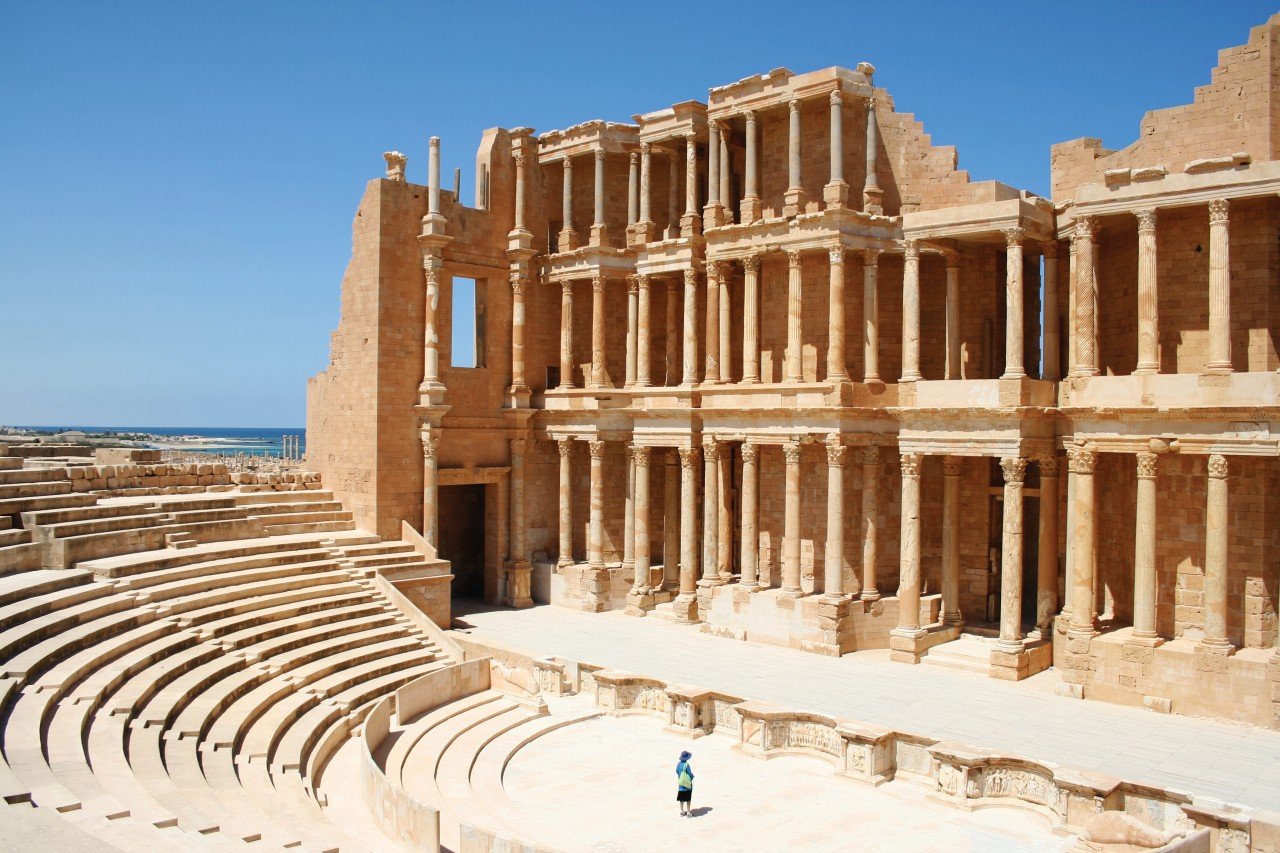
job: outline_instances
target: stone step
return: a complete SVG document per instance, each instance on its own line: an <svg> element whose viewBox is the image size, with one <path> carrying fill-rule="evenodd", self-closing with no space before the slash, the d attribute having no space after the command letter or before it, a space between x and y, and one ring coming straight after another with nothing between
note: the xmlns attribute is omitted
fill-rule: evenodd
<svg viewBox="0 0 1280 853"><path fill-rule="evenodd" d="M97 498L92 495L79 493L62 494L0 499L0 515L17 515L25 512L61 508L90 506L97 502Z"/></svg>
<svg viewBox="0 0 1280 853"><path fill-rule="evenodd" d="M963 635L958 639L929 648L921 662L928 665L983 674L990 674L990 654L994 644L993 639L971 635Z"/></svg>
<svg viewBox="0 0 1280 853"><path fill-rule="evenodd" d="M21 516L24 527L33 527L43 525L57 525L70 522L90 521L116 517L137 515L154 511L154 504L139 503L121 504L110 504L98 503L93 505L58 509L50 509L24 512Z"/></svg>
<svg viewBox="0 0 1280 853"><path fill-rule="evenodd" d="M0 471L11 471L23 468L23 459L19 457L15 457L0 455Z"/></svg>
<svg viewBox="0 0 1280 853"><path fill-rule="evenodd" d="M32 531L24 529L5 529L0 531L0 547L6 547L29 544L32 540Z"/></svg>
<svg viewBox="0 0 1280 853"><path fill-rule="evenodd" d="M66 469L22 468L0 468L0 485L7 485L23 483L49 482L68 479Z"/></svg>
<svg viewBox="0 0 1280 853"><path fill-rule="evenodd" d="M63 472L63 476L55 479L51 475L42 480L33 482L22 482L0 485L0 501L34 497L64 495L72 492L72 485Z"/></svg>

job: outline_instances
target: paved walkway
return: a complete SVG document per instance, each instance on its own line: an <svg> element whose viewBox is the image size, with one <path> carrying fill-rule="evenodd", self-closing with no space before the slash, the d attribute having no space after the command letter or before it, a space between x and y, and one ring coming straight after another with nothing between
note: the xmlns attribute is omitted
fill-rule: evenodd
<svg viewBox="0 0 1280 853"><path fill-rule="evenodd" d="M1280 810L1280 733L1243 724L1159 713L1098 702L1061 698L1052 692L1052 672L1018 683L999 682L981 675L932 667L890 663L887 651L858 652L838 659L772 646L715 637L658 619L629 617L619 612L593 614L543 605L527 610L458 611L471 636L538 656L554 655L805 710L810 710L1079 768L1098 770L1128 779L1252 806Z"/></svg>

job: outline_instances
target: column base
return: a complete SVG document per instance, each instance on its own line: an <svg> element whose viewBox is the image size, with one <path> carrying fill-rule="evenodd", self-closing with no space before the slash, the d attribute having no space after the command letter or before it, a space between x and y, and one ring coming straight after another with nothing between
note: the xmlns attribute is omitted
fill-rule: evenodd
<svg viewBox="0 0 1280 853"><path fill-rule="evenodd" d="M742 200L740 206L740 211L739 222L743 224L750 224L762 218L762 201L757 197L747 197Z"/></svg>
<svg viewBox="0 0 1280 853"><path fill-rule="evenodd" d="M859 598L861 601L868 602L873 602L881 600L881 593L875 589L871 589L869 590L864 590L860 593Z"/></svg>
<svg viewBox="0 0 1280 853"><path fill-rule="evenodd" d="M595 247L601 247L607 244L607 225L599 223L592 225L590 231L590 246Z"/></svg>
<svg viewBox="0 0 1280 853"><path fill-rule="evenodd" d="M523 228L516 228L508 233L508 251L515 251L519 252L532 251L532 244L533 236L531 232Z"/></svg>
<svg viewBox="0 0 1280 853"><path fill-rule="evenodd" d="M424 382L419 385L419 405L422 407L432 407L444 405L445 390L445 386L439 381Z"/></svg>
<svg viewBox="0 0 1280 853"><path fill-rule="evenodd" d="M804 190L799 188L790 188L784 192L784 200L783 215L787 218L793 218L805 212L807 196Z"/></svg>
<svg viewBox="0 0 1280 853"><path fill-rule="evenodd" d="M950 613L944 613L942 620L942 625L949 627L960 627L964 625L965 621L962 614L955 612Z"/></svg>
<svg viewBox="0 0 1280 853"><path fill-rule="evenodd" d="M580 584L580 609L590 612L602 612L609 609L609 571L603 567L590 566L582 572Z"/></svg>
<svg viewBox="0 0 1280 853"><path fill-rule="evenodd" d="M702 227L702 218L696 213L692 214L686 213L680 218L680 235L682 239L690 239L697 236L700 232Z"/></svg>
<svg viewBox="0 0 1280 853"><path fill-rule="evenodd" d="M648 587L633 587L627 594L625 611L626 615L642 617L655 608L657 603L656 597Z"/></svg>
<svg viewBox="0 0 1280 853"><path fill-rule="evenodd" d="M890 631L889 638L890 660L898 663L919 664L928 647L926 643L927 632L921 628L914 628L896 627Z"/></svg>
<svg viewBox="0 0 1280 853"><path fill-rule="evenodd" d="M870 215L883 215L884 211L882 206L883 192L879 187L871 187L863 189L863 212Z"/></svg>
<svg viewBox="0 0 1280 853"><path fill-rule="evenodd" d="M562 253L573 251L579 247L579 238L577 232L572 230L562 229L557 236L556 251Z"/></svg>
<svg viewBox="0 0 1280 853"><path fill-rule="evenodd" d="M644 244L652 241L655 231L655 224L651 221L639 221L633 227L634 245Z"/></svg>
<svg viewBox="0 0 1280 853"><path fill-rule="evenodd" d="M722 227L725 223L725 211L723 207L718 204L709 204L703 208L703 223L705 228Z"/></svg>
<svg viewBox="0 0 1280 853"><path fill-rule="evenodd" d="M531 390L528 386L522 385L517 386L513 385L507 391L508 408L519 409L530 408L531 394Z"/></svg>
<svg viewBox="0 0 1280 853"><path fill-rule="evenodd" d="M531 597L531 576L532 566L525 560L509 561L503 568L506 582L506 594L498 604L520 609L531 607L534 603Z"/></svg>
<svg viewBox="0 0 1280 853"><path fill-rule="evenodd" d="M831 182L825 185L823 191L823 198L826 205L827 209L841 209L848 206L849 194L849 185L843 181Z"/></svg>
<svg viewBox="0 0 1280 853"><path fill-rule="evenodd" d="M693 624L700 621L699 616L697 597L694 595L681 593L673 602L673 610L675 621L682 624Z"/></svg>
<svg viewBox="0 0 1280 853"><path fill-rule="evenodd" d="M1142 635L1132 634L1126 641L1127 644L1147 648L1155 648L1164 644L1165 640L1157 635Z"/></svg>

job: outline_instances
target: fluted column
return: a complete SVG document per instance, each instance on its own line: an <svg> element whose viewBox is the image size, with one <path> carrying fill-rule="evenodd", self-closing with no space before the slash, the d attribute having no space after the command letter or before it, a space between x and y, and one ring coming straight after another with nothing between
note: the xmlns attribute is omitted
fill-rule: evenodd
<svg viewBox="0 0 1280 853"><path fill-rule="evenodd" d="M719 313L720 305L720 280L722 273L721 263L717 261L708 261L706 265L706 291L705 302L706 306L705 329L705 369L704 382L710 384L718 383L720 379L719 341L720 325Z"/></svg>
<svg viewBox="0 0 1280 853"><path fill-rule="evenodd" d="M604 570L603 543L604 538L603 525L603 460L606 442L592 439L588 444L590 459L589 513L588 564L591 570Z"/></svg>
<svg viewBox="0 0 1280 853"><path fill-rule="evenodd" d="M1057 380L1061 377L1060 362L1058 274L1058 243L1053 239L1042 244L1044 270L1043 274L1044 324L1043 332L1042 377L1047 380Z"/></svg>
<svg viewBox="0 0 1280 853"><path fill-rule="evenodd" d="M720 203L720 160L721 130L719 121L711 120L708 124L708 164L706 205L704 209L705 227L713 227L723 224L719 215L718 207Z"/></svg>
<svg viewBox="0 0 1280 853"><path fill-rule="evenodd" d="M682 238L688 239L697 235L701 229L701 218L697 205L698 190L697 185L697 136L690 132L686 137L686 153L685 192L686 200L685 209L680 225Z"/></svg>
<svg viewBox="0 0 1280 853"><path fill-rule="evenodd" d="M958 252L950 251L945 254L946 276L945 339L945 356L944 379L953 380L961 378L960 290L959 273L960 256Z"/></svg>
<svg viewBox="0 0 1280 853"><path fill-rule="evenodd" d="M505 567L506 590L503 603L508 606L519 608L532 606L531 589L531 572L526 541L524 498L524 457L527 443L525 438L510 439L510 468L509 531L508 535L509 551Z"/></svg>
<svg viewBox="0 0 1280 853"><path fill-rule="evenodd" d="M562 160L563 170L562 209L562 228L558 235L557 248L558 252L566 252L578 248L578 236L573 227L572 216L573 172L573 163L571 158L567 156Z"/></svg>
<svg viewBox="0 0 1280 853"><path fill-rule="evenodd" d="M829 94L829 118L830 180L824 188L824 200L828 209L844 208L847 204L849 188L844 176L843 162L844 156L842 115L843 117L843 99L841 91L837 89Z"/></svg>
<svg viewBox="0 0 1280 853"><path fill-rule="evenodd" d="M788 187L784 194L784 216L793 217L805 211L805 193L802 183L801 168L802 164L801 149L801 124L800 101L794 98L788 102L789 118L788 149Z"/></svg>
<svg viewBox="0 0 1280 853"><path fill-rule="evenodd" d="M1023 541L1022 504L1025 475L1028 460L1022 458L1006 457L1000 460L1004 481L1003 522L1002 533L1000 633L997 648L1012 653L1021 652L1023 648L1021 625Z"/></svg>
<svg viewBox="0 0 1280 853"><path fill-rule="evenodd" d="M749 384L760 382L759 363L759 273L761 262L761 255L749 255L743 259L744 278L743 293L743 370L742 383Z"/></svg>
<svg viewBox="0 0 1280 853"><path fill-rule="evenodd" d="M1094 470L1096 462L1096 451L1085 446L1068 450L1069 476L1073 482L1073 510L1071 540L1072 544L1071 613L1070 633L1077 636L1091 636L1097 631L1094 610L1095 543L1094 530Z"/></svg>
<svg viewBox="0 0 1280 853"><path fill-rule="evenodd" d="M909 239L904 242L903 324L902 341L902 382L916 381L922 379L919 368L920 324L919 279L919 254L917 241Z"/></svg>
<svg viewBox="0 0 1280 853"><path fill-rule="evenodd" d="M1203 645L1215 649L1226 650L1231 648L1227 627L1229 539L1230 527L1228 508L1228 460L1223 454L1211 454L1208 460L1208 466L1204 584L1204 620Z"/></svg>
<svg viewBox="0 0 1280 853"><path fill-rule="evenodd" d="M696 468L700 454L697 447L679 448L681 471L681 485L680 504L681 512L679 594L673 608L677 621L692 622L697 620L696 586L698 569L696 515L697 497Z"/></svg>
<svg viewBox="0 0 1280 853"><path fill-rule="evenodd" d="M1037 457L1036 462L1040 477L1037 553L1036 638L1046 640L1051 637L1053 618L1057 608L1058 557L1059 465L1057 456L1051 453Z"/></svg>
<svg viewBox="0 0 1280 853"><path fill-rule="evenodd" d="M664 478L663 531L663 587L667 589L677 589L679 585L681 507L678 453L674 450L667 454L663 467Z"/></svg>
<svg viewBox="0 0 1280 853"><path fill-rule="evenodd" d="M605 279L603 275L595 275L592 280L593 297L592 306L592 345L590 386L594 388L604 387L605 358L604 321L604 313Z"/></svg>
<svg viewBox="0 0 1280 853"><path fill-rule="evenodd" d="M880 381L878 362L878 262L879 252L875 250L865 250L863 254L864 260L863 313L864 371L863 383L876 383Z"/></svg>
<svg viewBox="0 0 1280 853"><path fill-rule="evenodd" d="M628 189L628 216L627 223L629 227L635 225L639 219L639 165L640 157L638 153L632 152L629 156Z"/></svg>
<svg viewBox="0 0 1280 853"><path fill-rule="evenodd" d="M1230 329L1230 270L1229 247L1229 205L1226 199L1217 199L1209 202L1210 237L1209 242L1209 357L1205 366L1208 372L1230 372L1232 368Z"/></svg>
<svg viewBox="0 0 1280 853"><path fill-rule="evenodd" d="M1157 471L1158 455L1150 452L1139 452L1136 456L1137 487L1135 529L1134 594L1133 601L1133 638L1145 641L1157 640L1156 621L1156 599L1157 585L1156 562L1156 511Z"/></svg>
<svg viewBox="0 0 1280 853"><path fill-rule="evenodd" d="M943 604L943 623L947 625L961 625L963 620L959 599L959 587L960 493L962 462L960 457L949 456L942 459L944 478L942 531L942 580L941 589Z"/></svg>
<svg viewBox="0 0 1280 853"><path fill-rule="evenodd" d="M560 380L559 387L565 389L574 388L573 340L573 298L572 281L564 279L561 283L562 292L561 307L560 349Z"/></svg>
<svg viewBox="0 0 1280 853"><path fill-rule="evenodd" d="M561 570L574 563L573 556L572 478L571 459L574 440L563 438L557 440L557 444L560 463L559 474L559 553L557 565Z"/></svg>
<svg viewBox="0 0 1280 853"><path fill-rule="evenodd" d="M591 227L590 242L592 246L604 246L607 236L607 227L605 221L605 169L606 155L603 150L595 150L594 155L593 222Z"/></svg>
<svg viewBox="0 0 1280 853"><path fill-rule="evenodd" d="M423 453L423 517L422 536L433 548L438 548L438 456L439 438L435 430L425 427L420 430Z"/></svg>
<svg viewBox="0 0 1280 853"><path fill-rule="evenodd" d="M874 601L880 598L877 582L878 538L878 503L877 496L879 465L879 446L871 445L860 450L860 462L862 466L862 481L861 500L862 508L861 531L862 561L862 587L860 598L865 601Z"/></svg>
<svg viewBox="0 0 1280 853"><path fill-rule="evenodd" d="M674 279L668 279L666 287L665 316L665 354L664 387L679 386L682 369L680 358L680 344L681 338L679 322L680 315L678 285Z"/></svg>
<svg viewBox="0 0 1280 853"><path fill-rule="evenodd" d="M1073 348L1075 355L1074 376L1091 376L1097 374L1096 297L1094 278L1094 217L1083 217L1076 221L1072 243L1073 247L1072 269L1074 281L1075 321Z"/></svg>
<svg viewBox="0 0 1280 853"><path fill-rule="evenodd" d="M745 115L745 190L742 202L739 222L745 224L751 223L761 218L761 201L759 197L758 178L758 145L756 119L754 111L746 111Z"/></svg>
<svg viewBox="0 0 1280 853"><path fill-rule="evenodd" d="M651 551L649 521L650 466L650 448L645 446L632 446L632 463L634 471L634 494L633 507L634 545L633 549L634 567L634 588L648 592L651 586L650 579Z"/></svg>
<svg viewBox="0 0 1280 853"><path fill-rule="evenodd" d="M638 360L638 342L639 338L638 319L639 285L638 276L630 275L627 278L627 326L625 360L625 372L624 387L630 388L636 383Z"/></svg>
<svg viewBox="0 0 1280 853"><path fill-rule="evenodd" d="M785 466L784 527L782 551L782 594L801 595L801 550L800 535L801 513L800 475L801 445L793 440L783 446Z"/></svg>
<svg viewBox="0 0 1280 853"><path fill-rule="evenodd" d="M913 638L922 634L919 615L921 591L920 558L920 471L922 456L914 453L904 453L901 457L901 514L899 604L898 625L894 633Z"/></svg>
<svg viewBox="0 0 1280 853"><path fill-rule="evenodd" d="M512 379L510 391L513 402L513 407L524 408L528 406L530 390L526 384L525 373L524 340L525 334L525 307L524 296L527 274L522 264L521 269L511 271L510 284L512 292ZM483 354L477 353L478 359Z"/></svg>
<svg viewBox="0 0 1280 853"><path fill-rule="evenodd" d="M802 381L802 347L801 343L803 307L802 302L802 284L801 253L797 251L788 251L787 344L783 382L797 383Z"/></svg>
<svg viewBox="0 0 1280 853"><path fill-rule="evenodd" d="M697 382L697 336L697 270L688 267L684 272L683 348L682 353L683 370L682 385L691 386Z"/></svg>
<svg viewBox="0 0 1280 853"><path fill-rule="evenodd" d="M1158 293L1157 272L1157 213L1154 208L1136 211L1138 226L1138 352L1135 374L1159 373Z"/></svg>
<svg viewBox="0 0 1280 853"><path fill-rule="evenodd" d="M758 445L745 441L742 446L742 471L740 536L741 540L741 586L746 587L755 587L758 583L758 459L759 449Z"/></svg>
<svg viewBox="0 0 1280 853"><path fill-rule="evenodd" d="M824 592L828 597L839 598L844 596L843 579L844 545L844 469L845 447L838 444L827 444L826 449L828 471L827 494L827 533L825 545L824 576Z"/></svg>
<svg viewBox="0 0 1280 853"><path fill-rule="evenodd" d="M439 258L433 255L424 255L423 261L425 285L424 308L424 378L419 391L435 400L444 388L439 375L439 338L437 330L437 318L439 299L439 274L443 264Z"/></svg>
<svg viewBox="0 0 1280 853"><path fill-rule="evenodd" d="M635 384L640 387L647 387L651 385L651 346L651 308L650 279L648 275L637 275L637 359Z"/></svg>
<svg viewBox="0 0 1280 853"><path fill-rule="evenodd" d="M844 256L845 252L842 246L829 248L829 337L828 341L826 377L827 381L848 381L848 375L845 363L845 336L846 332L844 302L844 281L845 277Z"/></svg>
<svg viewBox="0 0 1280 853"><path fill-rule="evenodd" d="M1006 242L1006 302L1005 369L1002 379L1019 379L1025 377L1023 337L1023 252L1021 243L1024 233L1022 228L1011 228L1004 231Z"/></svg>
<svg viewBox="0 0 1280 853"><path fill-rule="evenodd" d="M718 442L710 437L703 440L703 462L704 462L702 503L703 507L703 529L702 580L706 583L719 583L719 576L717 566L718 554L719 514L719 458L720 448Z"/></svg>

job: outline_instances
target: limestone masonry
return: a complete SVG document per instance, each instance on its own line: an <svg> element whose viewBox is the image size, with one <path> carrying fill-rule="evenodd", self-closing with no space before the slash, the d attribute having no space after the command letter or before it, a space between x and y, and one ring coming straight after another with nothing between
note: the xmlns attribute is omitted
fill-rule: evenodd
<svg viewBox="0 0 1280 853"><path fill-rule="evenodd" d="M974 182L876 82L870 63L798 74L779 68L620 124L596 119L562 130L488 129L477 152L474 208L440 187L438 138L431 138L427 187L406 182L404 154L387 152L387 177L370 181L357 213L330 366L309 383L308 459L364 528L393 536L405 520L452 563L454 592L520 608L536 602L701 623L708 632L835 655L887 646L901 663L949 663L1016 680L1054 666L1062 694L1280 726L1280 654L1277 650L1280 334L1280 17L1227 51L1190 105L1148 113L1135 143L1116 152L1087 137L1052 147L1052 201L997 182ZM455 366L455 290L458 279L474 279L475 365Z"/></svg>

